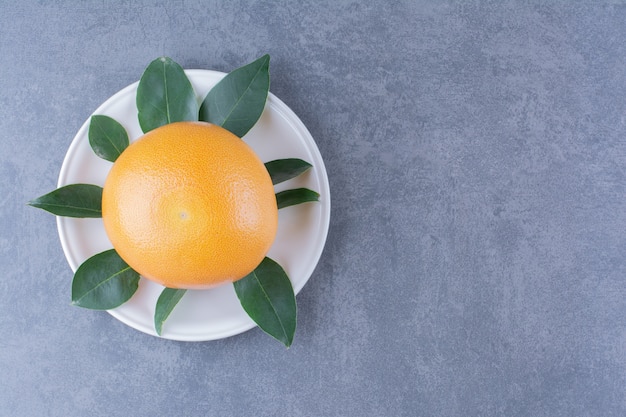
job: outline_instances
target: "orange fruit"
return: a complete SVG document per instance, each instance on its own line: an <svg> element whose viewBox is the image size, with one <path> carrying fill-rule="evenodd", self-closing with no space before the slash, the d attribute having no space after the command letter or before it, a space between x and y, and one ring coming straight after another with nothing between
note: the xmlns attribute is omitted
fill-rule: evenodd
<svg viewBox="0 0 626 417"><path fill-rule="evenodd" d="M113 165L105 181L102 203L102 215L106 232L116 251L130 266L144 277L171 288L202 289L243 278L257 267L269 250L277 232L278 212L272 181L263 163L244 141L221 127L203 122L179 122L166 125L148 132L124 150Z"/></svg>

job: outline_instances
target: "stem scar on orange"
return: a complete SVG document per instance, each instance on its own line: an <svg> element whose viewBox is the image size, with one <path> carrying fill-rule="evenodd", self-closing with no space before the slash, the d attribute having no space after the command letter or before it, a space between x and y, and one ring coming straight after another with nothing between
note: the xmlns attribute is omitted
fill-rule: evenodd
<svg viewBox="0 0 626 417"><path fill-rule="evenodd" d="M171 288L202 289L243 278L258 266L271 247L277 233L278 211L272 181L263 163L254 152L243 140L219 126L202 122L178 122L165 125L147 133L129 146L114 163L103 188L102 216L106 233L117 252L130 266L144 277Z"/></svg>

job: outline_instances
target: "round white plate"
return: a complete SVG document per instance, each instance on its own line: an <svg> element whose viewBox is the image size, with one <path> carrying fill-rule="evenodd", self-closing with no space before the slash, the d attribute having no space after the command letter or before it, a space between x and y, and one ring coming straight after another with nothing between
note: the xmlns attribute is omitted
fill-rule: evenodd
<svg viewBox="0 0 626 417"><path fill-rule="evenodd" d="M303 204L279 210L279 225L276 240L268 255L283 267L291 279L295 292L299 292L311 276L320 257L327 237L330 218L330 194L328 180L323 161L313 138L298 117L281 101L270 93L265 110L258 122L243 139L253 148L264 162L282 158L300 158L312 164L313 168L303 175L275 187L277 192L285 189L307 187L320 193L320 202ZM188 291L163 325L162 338L183 341L202 341L219 339L241 333L256 326L242 308L230 283L213 289ZM73 272L88 258L112 247L105 232L101 219L83 219L57 217L58 230L65 255ZM89 146L88 137L89 119L82 126L70 145L61 169L58 186L79 183L103 185L112 164L96 156ZM122 322L147 334L155 335L153 318L156 302L163 287L142 278L137 292L129 301L109 313ZM135 99L138 82L116 93L93 113L112 117L124 126L132 142L143 134L138 123ZM200 103L208 92L225 74L220 72L205 70L186 70Z"/></svg>

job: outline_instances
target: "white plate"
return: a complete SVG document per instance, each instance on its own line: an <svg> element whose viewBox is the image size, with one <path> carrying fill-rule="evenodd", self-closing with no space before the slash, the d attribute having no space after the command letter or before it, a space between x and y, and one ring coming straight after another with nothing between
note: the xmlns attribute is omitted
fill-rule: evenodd
<svg viewBox="0 0 626 417"><path fill-rule="evenodd" d="M276 240L268 255L282 265L290 277L296 293L300 291L313 272L322 252L326 240L330 218L330 196L328 180L323 161L313 138L298 117L281 101L270 93L264 113L252 130L243 138L265 162L281 158L301 158L311 163L313 168L301 176L276 186L277 191L290 188L307 187L320 193L320 202L293 206L279 210L279 225ZM185 341L202 341L219 339L241 333L255 326L240 305L231 283L209 290L188 291L163 326L162 338ZM73 271L89 257L112 247L106 235L101 219L81 219L57 217L58 229L63 250ZM88 137L89 119L80 129L70 145L61 169L58 186L76 183L88 183L102 186L112 164L96 156L89 146ZM163 287L142 278L137 292L126 304L108 312L126 325L155 336L153 318L156 301ZM125 127L132 141L142 135L138 121L135 101L137 82L119 92L102 104L94 113L113 117ZM186 70L200 102L225 73L206 70Z"/></svg>

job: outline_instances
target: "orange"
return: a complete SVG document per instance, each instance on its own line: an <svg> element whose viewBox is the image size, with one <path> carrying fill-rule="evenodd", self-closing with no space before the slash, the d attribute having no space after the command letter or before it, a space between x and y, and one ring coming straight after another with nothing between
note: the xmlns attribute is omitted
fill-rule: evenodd
<svg viewBox="0 0 626 417"><path fill-rule="evenodd" d="M171 288L202 289L242 278L254 270L270 249L277 231L278 211L272 181L263 163L244 141L221 127L203 122L179 122L166 125L148 132L124 150L115 162L105 181L102 204L102 215L106 232L114 248L127 263L144 277Z"/></svg>

